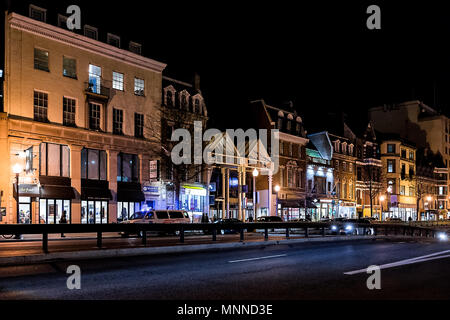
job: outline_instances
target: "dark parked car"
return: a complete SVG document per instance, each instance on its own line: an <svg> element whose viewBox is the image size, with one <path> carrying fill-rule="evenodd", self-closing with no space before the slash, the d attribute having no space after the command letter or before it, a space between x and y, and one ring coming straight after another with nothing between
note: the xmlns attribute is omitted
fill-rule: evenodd
<svg viewBox="0 0 450 320"><path fill-rule="evenodd" d="M217 234L227 234L238 233L240 228L236 228L235 224L239 224L243 222L239 220L234 218L231 218L227 219L219 219L214 222L214 224L222 226L220 230L219 228ZM213 231L209 231L206 233L210 233Z"/></svg>
<svg viewBox="0 0 450 320"><path fill-rule="evenodd" d="M278 216L262 216L257 218L257 222L283 222L282 218Z"/></svg>
<svg viewBox="0 0 450 320"><path fill-rule="evenodd" d="M339 218L334 220L330 227L332 234L360 235L364 234L364 230L366 234L370 235L374 233L373 228L368 227L364 228L364 225L370 225L370 221L367 219L347 219Z"/></svg>
<svg viewBox="0 0 450 320"><path fill-rule="evenodd" d="M386 221L392 223L401 223L403 222L401 218L387 218Z"/></svg>

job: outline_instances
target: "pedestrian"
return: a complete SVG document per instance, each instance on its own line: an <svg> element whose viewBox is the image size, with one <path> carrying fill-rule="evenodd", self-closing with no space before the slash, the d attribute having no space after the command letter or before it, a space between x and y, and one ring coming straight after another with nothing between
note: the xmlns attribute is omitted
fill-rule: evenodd
<svg viewBox="0 0 450 320"><path fill-rule="evenodd" d="M66 211L67 210L64 210L62 215L59 221L60 224L67 224ZM62 239L63 238L65 237L65 236L63 232L61 234Z"/></svg>

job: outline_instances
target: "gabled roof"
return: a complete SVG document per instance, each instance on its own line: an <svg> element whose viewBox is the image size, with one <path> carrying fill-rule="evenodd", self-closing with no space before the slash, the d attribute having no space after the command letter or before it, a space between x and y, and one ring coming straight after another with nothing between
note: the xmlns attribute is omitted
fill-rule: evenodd
<svg viewBox="0 0 450 320"><path fill-rule="evenodd" d="M328 132L325 131L317 133L308 135L308 137L315 147L320 154L323 159L327 160L331 160L333 156L333 148L330 139L328 135Z"/></svg>

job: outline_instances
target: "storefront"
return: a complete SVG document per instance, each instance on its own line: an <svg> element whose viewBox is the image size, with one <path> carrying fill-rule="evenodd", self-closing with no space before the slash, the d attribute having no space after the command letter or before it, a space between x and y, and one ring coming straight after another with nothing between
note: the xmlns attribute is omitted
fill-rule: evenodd
<svg viewBox="0 0 450 320"><path fill-rule="evenodd" d="M34 215L33 210L33 205L40 196L39 186L35 184L19 184L19 193L17 196L17 188L15 183L14 185L14 192L13 194L15 199L19 198L19 209L17 217L17 223L22 224L26 224L37 223L36 218L33 218Z"/></svg>
<svg viewBox="0 0 450 320"><path fill-rule="evenodd" d="M351 202L347 202L339 201L339 205L337 207L337 212L338 212L337 216L340 217L352 219L354 219L358 218L357 212L356 209L356 204Z"/></svg>
<svg viewBox="0 0 450 320"><path fill-rule="evenodd" d="M70 178L58 177L41 177L40 180L41 184L39 202L39 224L59 224L63 216L68 223L72 222L71 201L76 198L75 190L71 186L71 182Z"/></svg>
<svg viewBox="0 0 450 320"><path fill-rule="evenodd" d="M416 221L417 219L417 211L415 206L410 204L404 204L400 203L397 207L391 207L389 212L383 212L383 216L382 219L385 220L388 218L399 218L404 221L408 221L411 220Z"/></svg>
<svg viewBox="0 0 450 320"><path fill-rule="evenodd" d="M207 193L207 189L201 185L196 185L186 184L181 186L180 195L180 209L185 210L188 212L192 222L200 222L202 217L203 213L207 212L208 205Z"/></svg>
<svg viewBox="0 0 450 320"><path fill-rule="evenodd" d="M117 192L117 222L129 220L134 213L141 210L141 208L145 201L145 196L142 190L141 184L132 182L119 182Z"/></svg>
<svg viewBox="0 0 450 320"><path fill-rule="evenodd" d="M83 200L81 203L81 224L104 224L108 223L108 201L96 200L91 200L87 201Z"/></svg>

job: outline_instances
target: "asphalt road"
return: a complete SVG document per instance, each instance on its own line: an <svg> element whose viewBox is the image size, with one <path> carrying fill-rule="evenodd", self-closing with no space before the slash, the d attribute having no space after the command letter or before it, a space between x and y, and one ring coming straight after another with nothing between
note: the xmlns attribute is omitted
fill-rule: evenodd
<svg viewBox="0 0 450 320"><path fill-rule="evenodd" d="M379 240L370 240L346 243L329 243L274 246L258 249L189 254L86 261L29 266L0 268L0 299L111 299L214 300L225 299L240 300L245 299L256 300L273 299L277 300L318 299L448 299L450 295L450 263L449 254L450 246L449 242L415 241L408 242ZM383 265L422 256L419 260L408 260L381 270L381 290L367 290L366 281L369 276L365 270L370 265ZM67 277L66 270L71 263L81 267L81 290L69 290L66 286ZM350 276L346 272L364 270Z"/></svg>

